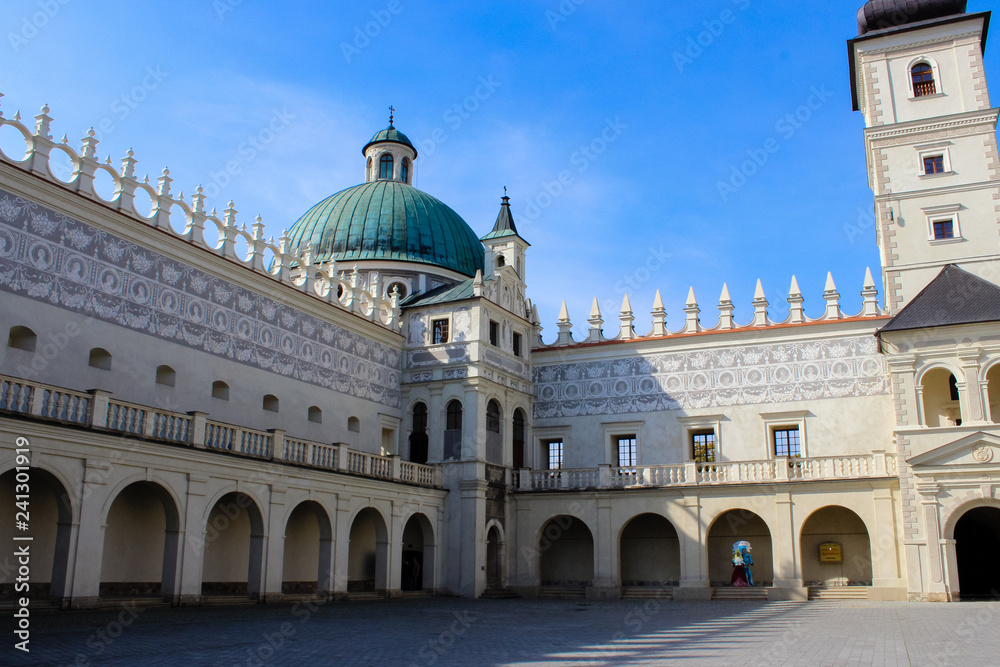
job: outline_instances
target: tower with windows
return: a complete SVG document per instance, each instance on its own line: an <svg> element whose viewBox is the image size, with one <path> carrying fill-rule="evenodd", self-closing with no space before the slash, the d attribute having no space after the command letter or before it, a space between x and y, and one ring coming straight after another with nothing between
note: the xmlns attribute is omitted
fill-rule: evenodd
<svg viewBox="0 0 1000 667"><path fill-rule="evenodd" d="M990 13L967 13L965 0L930 0L924 3L879 1L867 3L859 13L859 37L849 42L854 105L863 112L866 123L865 138L870 184L875 194L878 238L885 281L886 308L895 316L949 264L958 264L963 270L995 282L1000 274L1000 228L997 211L1000 200L1000 163L996 135L998 110L991 108L982 58L990 20Z"/></svg>

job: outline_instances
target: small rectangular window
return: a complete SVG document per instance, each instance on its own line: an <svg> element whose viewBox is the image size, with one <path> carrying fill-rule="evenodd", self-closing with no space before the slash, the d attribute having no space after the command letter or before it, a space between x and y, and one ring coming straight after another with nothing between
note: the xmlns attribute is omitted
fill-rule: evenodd
<svg viewBox="0 0 1000 667"><path fill-rule="evenodd" d="M801 457L801 443L799 427L780 428L776 428L773 432L775 455L779 457Z"/></svg>
<svg viewBox="0 0 1000 667"><path fill-rule="evenodd" d="M954 231L954 220L942 220L940 221L934 221L933 224L934 236L935 240L943 240L955 238Z"/></svg>
<svg viewBox="0 0 1000 667"><path fill-rule="evenodd" d="M563 440L555 440L547 442L547 461L549 470L561 470L563 466Z"/></svg>
<svg viewBox="0 0 1000 667"><path fill-rule="evenodd" d="M637 465L637 440L635 435L619 436L616 440L617 444L618 464L619 467L633 467Z"/></svg>
<svg viewBox="0 0 1000 667"><path fill-rule="evenodd" d="M513 354L518 357L522 357L522 336L518 333L514 333L512 338Z"/></svg>
<svg viewBox="0 0 1000 667"><path fill-rule="evenodd" d="M433 344L444 344L449 342L449 321L445 319L443 320L435 320L432 325L433 331Z"/></svg>
<svg viewBox="0 0 1000 667"><path fill-rule="evenodd" d="M491 321L489 327L489 341L492 346L498 346L499 338L499 323Z"/></svg>
<svg viewBox="0 0 1000 667"><path fill-rule="evenodd" d="M945 169L944 155L938 155L936 156L929 156L924 158L924 171L926 175L930 175L944 173Z"/></svg>
<svg viewBox="0 0 1000 667"><path fill-rule="evenodd" d="M716 438L714 430L706 430L692 432L692 438L693 458L698 463L714 463L716 460L715 442Z"/></svg>

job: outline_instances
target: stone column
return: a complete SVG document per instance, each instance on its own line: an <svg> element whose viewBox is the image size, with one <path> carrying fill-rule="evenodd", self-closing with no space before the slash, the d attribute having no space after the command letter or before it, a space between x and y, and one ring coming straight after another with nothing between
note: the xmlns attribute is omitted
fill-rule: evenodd
<svg viewBox="0 0 1000 667"><path fill-rule="evenodd" d="M264 574L263 591L264 601L268 603L279 603L283 598L283 568L285 537L286 527L285 523L287 508L285 499L286 489L272 485L271 492L270 508L266 518L268 527L267 532L269 538L266 542L266 565Z"/></svg>
<svg viewBox="0 0 1000 667"><path fill-rule="evenodd" d="M109 492L107 486L112 469L111 465L103 461L88 460L84 471L82 499L80 510L79 529L75 562L70 565L73 571L69 597L71 607L75 609L86 609L100 607L100 589L105 529L103 510Z"/></svg>
<svg viewBox="0 0 1000 667"><path fill-rule="evenodd" d="M180 584L180 604L184 606L201 604L202 595L202 580L207 528L206 523L209 512L207 478L190 475L188 479L188 488L184 524L186 529L182 549L182 557Z"/></svg>
<svg viewBox="0 0 1000 667"><path fill-rule="evenodd" d="M346 596L348 591L349 569L349 556L351 521L351 504L348 498L340 496L337 501L337 507L335 519L335 524L333 528L335 537L334 545L333 584L333 590L336 598L342 598Z"/></svg>
<svg viewBox="0 0 1000 667"><path fill-rule="evenodd" d="M608 498L599 498L596 502L596 532L594 536L594 578L592 586L587 592L588 599L619 599L621 595L621 588L618 563L619 559L619 550L612 521L612 501Z"/></svg>
<svg viewBox="0 0 1000 667"><path fill-rule="evenodd" d="M921 504L924 515L929 571L928 601L947 601L948 594L945 582L942 558L940 521L939 516L939 505L938 494L941 488L936 484L930 484L922 483L917 485L917 491L921 499Z"/></svg>
<svg viewBox="0 0 1000 667"><path fill-rule="evenodd" d="M774 586L768 592L768 600L785 600L808 601L808 589L804 587L800 569L801 549L796 533L792 512L791 492L775 492L774 531L772 538L772 545L774 564ZM788 465L779 463L780 468L788 471Z"/></svg>
<svg viewBox="0 0 1000 667"><path fill-rule="evenodd" d="M963 424L986 424L986 411L979 377L981 368L979 358L981 353L977 350L966 350L959 352L963 376L957 379L961 389L964 384L964 397L962 414Z"/></svg>
<svg viewBox="0 0 1000 667"><path fill-rule="evenodd" d="M686 492L681 501L681 514L674 521L678 534L680 546L680 586L673 592L676 600L710 600L712 593L708 576L706 539L708 527L702 522L700 498L696 489L690 489L690 495Z"/></svg>

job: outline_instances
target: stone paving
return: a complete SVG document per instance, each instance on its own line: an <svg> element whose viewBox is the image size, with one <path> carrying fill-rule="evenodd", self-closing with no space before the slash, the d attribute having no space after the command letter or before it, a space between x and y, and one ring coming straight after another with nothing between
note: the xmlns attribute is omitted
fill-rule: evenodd
<svg viewBox="0 0 1000 667"><path fill-rule="evenodd" d="M838 665L1000 665L1000 603L928 604L829 602L796 603L628 601L593 603L566 601L426 599L385 602L346 602L228 608L150 609L123 608L98 612L64 612L33 615L30 657L13 650L10 613L6 611L0 665L54 667L101 665L120 667L175 665L187 667L341 666L452 666L583 667L655 665Z"/></svg>

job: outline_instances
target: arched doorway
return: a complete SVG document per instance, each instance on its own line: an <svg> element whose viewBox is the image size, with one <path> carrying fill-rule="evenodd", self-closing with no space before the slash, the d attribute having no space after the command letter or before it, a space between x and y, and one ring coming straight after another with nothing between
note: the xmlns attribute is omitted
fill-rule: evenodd
<svg viewBox="0 0 1000 667"><path fill-rule="evenodd" d="M463 418L463 407L461 402L457 400L453 400L448 403L446 410L446 428L444 436L444 460L459 460L463 457L462 446Z"/></svg>
<svg viewBox="0 0 1000 667"><path fill-rule="evenodd" d="M434 541L433 530L429 519L424 514L417 514L409 519L404 529L403 537L401 563L401 589L407 593L434 589Z"/></svg>
<svg viewBox="0 0 1000 667"><path fill-rule="evenodd" d="M556 517L547 522L540 533L538 541L540 583L543 588L556 589L563 589L567 592L582 593L585 588L592 585L594 574L594 543L591 531L585 523L578 518L564 515Z"/></svg>
<svg viewBox="0 0 1000 667"><path fill-rule="evenodd" d="M525 468L525 441L526 421L524 411L519 408L514 411L513 424L513 468L517 471Z"/></svg>
<svg viewBox="0 0 1000 667"><path fill-rule="evenodd" d="M665 517L655 514L642 514L630 520L622 530L620 540L620 578L622 587L656 587L660 588L678 585L680 578L680 546L678 534L673 526Z"/></svg>
<svg viewBox="0 0 1000 667"><path fill-rule="evenodd" d="M731 585L733 571L732 558L733 545L738 541L747 541L751 542L754 564L752 571L756 587L768 587L773 585L773 554L771 534L767 525L760 516L750 510L738 509L726 512L715 520L708 534L707 545L709 577L712 587L727 587Z"/></svg>
<svg viewBox="0 0 1000 667"><path fill-rule="evenodd" d="M1000 551L1000 508L992 507L978 507L970 510L964 514L955 526L955 534L960 600L994 600L1000 589L1000 569L995 562Z"/></svg>
<svg viewBox="0 0 1000 667"><path fill-rule="evenodd" d="M206 523L202 592L203 596L245 596L258 597L261 592L264 534L262 515L256 503L246 494L235 492L221 497L212 508Z"/></svg>
<svg viewBox="0 0 1000 667"><path fill-rule="evenodd" d="M180 525L178 508L169 493L160 484L144 481L129 485L118 494L107 513L102 560L100 596L104 598L172 596L175 592Z"/></svg>
<svg viewBox="0 0 1000 667"><path fill-rule="evenodd" d="M495 400L490 400L487 405L486 418L486 461L491 464L502 465L504 461L503 454L502 413L499 403Z"/></svg>
<svg viewBox="0 0 1000 667"><path fill-rule="evenodd" d="M802 575L804 586L871 586L873 582L872 555L870 538L865 522L854 512L841 506L831 506L819 510L812 514L803 525L800 542ZM823 549L825 545L836 546L840 549L838 562L834 548Z"/></svg>
<svg viewBox="0 0 1000 667"><path fill-rule="evenodd" d="M355 518L352 524L350 534L348 566L348 593L360 593L385 592L387 588L388 535L385 522L380 513L373 508L364 508Z"/></svg>
<svg viewBox="0 0 1000 667"><path fill-rule="evenodd" d="M962 426L962 414L961 397L956 377L950 370L943 368L935 368L926 372L921 379L921 383L923 399L924 422L927 427L934 427Z"/></svg>
<svg viewBox="0 0 1000 667"><path fill-rule="evenodd" d="M282 571L282 593L286 595L302 595L332 591L332 556L333 540L332 527L327 513L321 505L314 501L307 501L298 505L289 516L285 529L284 549Z"/></svg>
<svg viewBox="0 0 1000 667"><path fill-rule="evenodd" d="M992 422L1000 425L1000 364L996 364L988 371L987 376L988 390L987 388L988 400Z"/></svg>
<svg viewBox="0 0 1000 667"><path fill-rule="evenodd" d="M28 484L31 535L34 539L31 543L31 575L29 583L29 592L32 599L61 601L67 594L66 587L72 520L72 506L66 489L53 474L38 468L32 468L25 474L11 470L0 476L0 499L10 519L0 524L0 539L5 546L15 544L13 538L20 535L16 528L12 509L15 505L19 484ZM17 573L16 568L0 568L0 600L10 600L14 598Z"/></svg>
<svg viewBox="0 0 1000 667"><path fill-rule="evenodd" d="M486 564L486 590L493 590L503 589L506 585L503 566L504 562L503 551L504 549L503 538L499 528L495 525L491 525L487 533Z"/></svg>
<svg viewBox="0 0 1000 667"><path fill-rule="evenodd" d="M423 464L427 463L429 456L429 438L427 433L428 419L428 412L425 403L417 403L413 409L411 434L409 438L409 460L414 463Z"/></svg>

